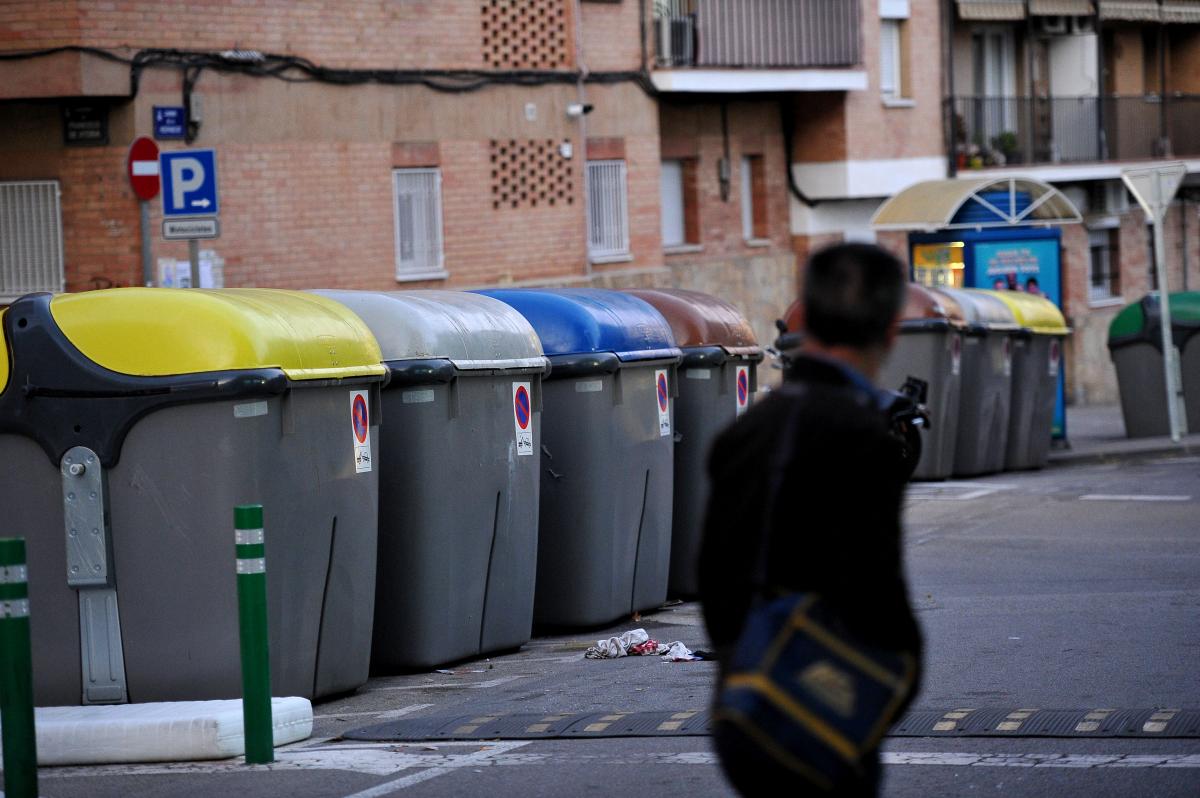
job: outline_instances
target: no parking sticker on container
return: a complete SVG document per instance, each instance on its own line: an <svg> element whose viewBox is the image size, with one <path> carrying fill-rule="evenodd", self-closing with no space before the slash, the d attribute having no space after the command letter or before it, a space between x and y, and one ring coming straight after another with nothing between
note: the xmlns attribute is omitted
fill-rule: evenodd
<svg viewBox="0 0 1200 798"><path fill-rule="evenodd" d="M534 450L533 441L532 408L530 393L530 383L526 382L513 383L513 409L517 451L518 455L532 455Z"/></svg>
<svg viewBox="0 0 1200 798"><path fill-rule="evenodd" d="M656 370L655 375L657 407L658 407L660 436L669 436L671 432L671 427L669 409L669 394L666 370Z"/></svg>
<svg viewBox="0 0 1200 798"><path fill-rule="evenodd" d="M748 407L750 389L749 380L748 367L739 365L736 369L736 414L740 416Z"/></svg>
<svg viewBox="0 0 1200 798"><path fill-rule="evenodd" d="M1060 359L1061 355L1060 344L1058 339L1051 339L1049 346L1049 352L1048 375L1054 377L1058 377Z"/></svg>
<svg viewBox="0 0 1200 798"><path fill-rule="evenodd" d="M370 472L372 468L372 461L369 431L369 417L367 391L351 391L351 412L355 467L356 473Z"/></svg>

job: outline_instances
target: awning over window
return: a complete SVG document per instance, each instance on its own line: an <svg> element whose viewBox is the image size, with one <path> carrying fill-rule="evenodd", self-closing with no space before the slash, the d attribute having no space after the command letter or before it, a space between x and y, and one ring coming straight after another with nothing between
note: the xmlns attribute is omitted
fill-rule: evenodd
<svg viewBox="0 0 1200 798"><path fill-rule="evenodd" d="M1100 14L1103 19L1143 22L1158 22L1161 17L1157 0L1099 0L1100 6Z"/></svg>
<svg viewBox="0 0 1200 798"><path fill-rule="evenodd" d="M1195 0L1166 0L1161 7L1161 20L1166 23L1186 23L1191 24L1200 23L1200 3Z"/></svg>
<svg viewBox="0 0 1200 798"><path fill-rule="evenodd" d="M1036 16L1091 16L1094 12L1091 0L1029 0L1029 14Z"/></svg>
<svg viewBox="0 0 1200 798"><path fill-rule="evenodd" d="M958 0L958 11L960 19L969 20L1000 21L1020 20L1025 18L1025 0Z"/></svg>
<svg viewBox="0 0 1200 798"><path fill-rule="evenodd" d="M912 185L884 202L871 220L872 228L879 230L913 230L930 232L946 229L1002 228L1023 225L1058 225L1081 222L1081 216L1071 201L1053 186L1037 179L1015 177L1011 178L969 178L926 181ZM987 221L955 222L955 218L968 202L987 212Z"/></svg>

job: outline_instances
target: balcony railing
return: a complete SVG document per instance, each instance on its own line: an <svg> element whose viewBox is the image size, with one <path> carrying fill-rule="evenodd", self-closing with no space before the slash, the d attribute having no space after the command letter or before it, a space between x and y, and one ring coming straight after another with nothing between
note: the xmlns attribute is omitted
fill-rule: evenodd
<svg viewBox="0 0 1200 798"><path fill-rule="evenodd" d="M857 66L860 62L860 0L656 0L654 7L654 33L657 66L664 67L816 68Z"/></svg>
<svg viewBox="0 0 1200 798"><path fill-rule="evenodd" d="M1144 96L1110 96L1036 98L959 96L952 100L955 153L959 168L1007 165L1026 165L1176 157L1200 155L1200 95Z"/></svg>

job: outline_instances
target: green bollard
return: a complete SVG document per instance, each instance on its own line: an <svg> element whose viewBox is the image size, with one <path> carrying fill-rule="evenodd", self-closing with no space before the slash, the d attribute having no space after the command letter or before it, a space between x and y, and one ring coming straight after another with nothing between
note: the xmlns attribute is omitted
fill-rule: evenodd
<svg viewBox="0 0 1200 798"><path fill-rule="evenodd" d="M242 667L245 758L246 764L266 764L274 761L268 634L263 509L261 505L241 505L234 508L241 663Z"/></svg>
<svg viewBox="0 0 1200 798"><path fill-rule="evenodd" d="M38 794L37 762L32 683L31 649L25 541L21 538L0 539L0 723L3 740L4 797L9 798L36 798Z"/></svg>

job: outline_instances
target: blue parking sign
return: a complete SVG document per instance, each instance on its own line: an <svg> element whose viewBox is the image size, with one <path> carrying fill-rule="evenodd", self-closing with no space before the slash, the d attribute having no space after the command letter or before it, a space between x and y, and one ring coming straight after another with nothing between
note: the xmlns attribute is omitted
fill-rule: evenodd
<svg viewBox="0 0 1200 798"><path fill-rule="evenodd" d="M197 216L216 216L219 210L215 151L210 149L165 152L160 152L160 168L162 207L164 217Z"/></svg>

